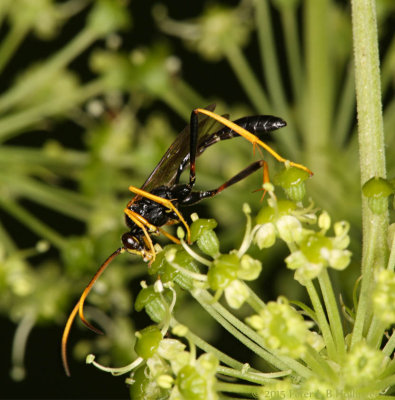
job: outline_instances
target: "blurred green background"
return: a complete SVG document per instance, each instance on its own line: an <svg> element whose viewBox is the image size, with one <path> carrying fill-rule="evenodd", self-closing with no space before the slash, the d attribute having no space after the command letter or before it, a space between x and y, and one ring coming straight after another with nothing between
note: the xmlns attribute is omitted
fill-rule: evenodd
<svg viewBox="0 0 395 400"><path fill-rule="evenodd" d="M98 338L84 329L72 329L70 345L72 379L65 378L60 359L60 337L67 316L91 276L103 260L120 245L120 236L125 230L122 210L131 196L126 188L141 185L187 121L191 110L215 102L219 113L229 113L232 119L255 114L273 114L284 118L289 126L273 134L273 145L284 157L305 164L316 173L308 183L308 194L318 207L326 209L335 220L345 219L351 222L354 263L336 284L349 292L359 272L360 233L360 202L350 8L348 1L314 0L167 2L100 0L93 1L1 0L0 7L0 316L2 334L0 398L128 398L123 378L112 378L84 364L84 356L91 351L103 354L101 362L118 366L131 361L134 326L143 327L147 320L130 312L141 279L146 279L146 265L135 256L121 255L97 284L88 301L95 307L87 308L88 317L106 328L107 336ZM185 216L196 210L200 216L217 218L223 252L237 246L242 238L245 221L240 207L247 201L256 212L262 205L259 193L252 193L262 184L259 172L216 197L184 211ZM382 83L389 178L394 177L395 75L395 3L391 0L377 0L382 73ZM212 147L197 161L197 188L213 189L248 165L253 157L251 145L239 138ZM289 299L301 299L302 292L282 263L286 249L278 245L270 254L256 251L255 255L263 260L264 270L257 292L265 301L284 293ZM183 316L195 330L206 323L211 328L199 333L212 340L218 335L190 303ZM272 175L280 166L267 156Z"/></svg>

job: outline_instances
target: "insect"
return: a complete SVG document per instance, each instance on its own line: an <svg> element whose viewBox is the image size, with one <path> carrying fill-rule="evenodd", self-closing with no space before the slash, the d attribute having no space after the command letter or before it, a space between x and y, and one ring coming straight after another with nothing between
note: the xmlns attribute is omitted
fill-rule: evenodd
<svg viewBox="0 0 395 400"><path fill-rule="evenodd" d="M190 124L179 134L141 188L130 186L129 190L135 194L134 198L129 202L124 210L126 224L130 230L121 236L122 246L109 256L100 267L85 289L70 315L66 324L62 339L62 359L66 374L70 375L66 354L67 341L72 324L78 312L83 323L95 333L103 333L84 318L83 309L84 302L95 282L115 257L125 252L141 256L146 261L152 262L155 258L156 253L152 239L154 235L163 234L175 243L179 243L178 239L164 230L162 226L177 223L182 223L187 233L188 242L190 235L189 227L179 209L180 206L190 206L206 198L212 197L261 168L264 168L264 181L268 181L267 163L263 160L254 162L217 188L212 190L198 191L193 190L196 179L196 157L200 156L208 147L220 141L230 139L237 136L242 136L251 142L254 146L261 146L281 162L287 162L254 134L262 135L286 126L286 122L280 118L268 115L245 117L233 122L229 121L225 116L220 116L214 113L215 105L211 105L205 108L199 108L192 111ZM189 164L189 182L180 184L180 177ZM305 166L288 161L290 165L303 169L311 173ZM217 121L224 125L223 129L216 130Z"/></svg>

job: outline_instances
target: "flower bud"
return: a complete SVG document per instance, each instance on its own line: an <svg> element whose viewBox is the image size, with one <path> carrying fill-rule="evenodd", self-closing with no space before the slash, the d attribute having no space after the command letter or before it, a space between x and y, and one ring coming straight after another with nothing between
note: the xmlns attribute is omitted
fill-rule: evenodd
<svg viewBox="0 0 395 400"><path fill-rule="evenodd" d="M298 242L302 239L302 226L299 220L295 217L289 215L285 215L277 220L276 225L280 238L287 243Z"/></svg>
<svg viewBox="0 0 395 400"><path fill-rule="evenodd" d="M231 308L235 309L239 309L250 295L249 291L245 284L243 284L240 280L236 279L236 280L232 281L225 290L225 297L228 304Z"/></svg>
<svg viewBox="0 0 395 400"><path fill-rule="evenodd" d="M260 249L267 248L273 246L276 240L276 232L275 227L273 223L266 223L262 225L261 225L259 229L257 231L254 238L256 243Z"/></svg>

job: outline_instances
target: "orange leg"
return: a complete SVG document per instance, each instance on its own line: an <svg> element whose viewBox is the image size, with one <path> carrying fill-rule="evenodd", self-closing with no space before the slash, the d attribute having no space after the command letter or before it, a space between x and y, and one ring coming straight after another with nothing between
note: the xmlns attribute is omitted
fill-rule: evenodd
<svg viewBox="0 0 395 400"><path fill-rule="evenodd" d="M177 244L180 244L180 240L169 233L163 229L162 228L158 228L161 234L162 234L172 241Z"/></svg>
<svg viewBox="0 0 395 400"><path fill-rule="evenodd" d="M146 228L148 228L150 232L155 232L159 231L157 227L151 224L144 218L139 214L125 207L124 211L127 216L140 228L141 228L147 241L150 252L151 260L154 261L156 252L155 252L153 243L150 235Z"/></svg>
<svg viewBox="0 0 395 400"><path fill-rule="evenodd" d="M188 243L190 240L190 231L189 227L187 223L180 212L179 211L170 200L154 195L141 189L137 188L133 186L130 186L129 189L132 192L142 197L145 197L158 203L166 207L170 210L174 212L185 227L187 232ZM148 222L147 220L147 224L150 225Z"/></svg>
<svg viewBox="0 0 395 400"><path fill-rule="evenodd" d="M253 144L255 150L256 145L260 146L268 152L277 160L283 163L288 162L290 166L298 168L307 172L311 175L313 175L312 171L311 171L305 166L285 159L276 152L269 146L265 143L261 141L258 137L252 134L245 129L236 124L229 120L206 109L198 108L193 112L204 114L214 119L238 133L241 137L242 136Z"/></svg>

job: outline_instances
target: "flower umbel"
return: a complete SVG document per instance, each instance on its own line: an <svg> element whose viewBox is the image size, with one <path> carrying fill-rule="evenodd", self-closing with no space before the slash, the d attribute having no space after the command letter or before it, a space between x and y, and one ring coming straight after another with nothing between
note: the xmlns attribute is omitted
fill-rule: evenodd
<svg viewBox="0 0 395 400"><path fill-rule="evenodd" d="M257 314L247 318L246 322L252 327L263 337L268 348L278 351L281 354L294 358L300 358L306 353L306 341L308 330L314 323L306 321L303 318L293 307L291 307L286 299L281 298L274 302L270 302Z"/></svg>

